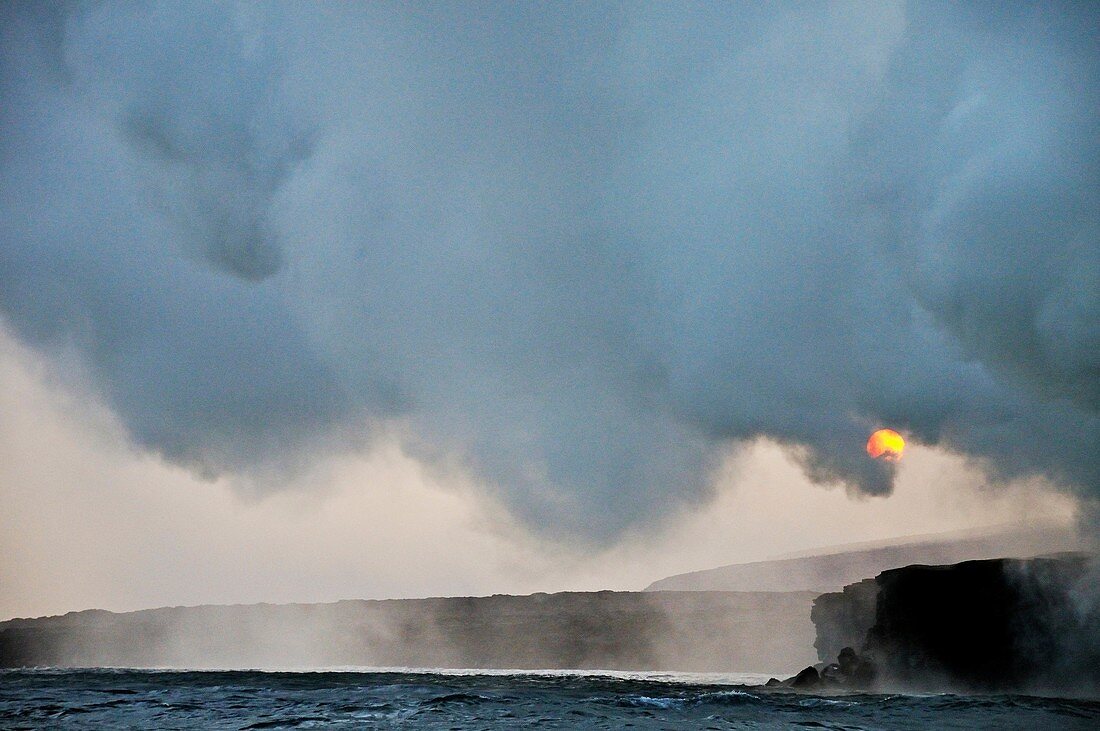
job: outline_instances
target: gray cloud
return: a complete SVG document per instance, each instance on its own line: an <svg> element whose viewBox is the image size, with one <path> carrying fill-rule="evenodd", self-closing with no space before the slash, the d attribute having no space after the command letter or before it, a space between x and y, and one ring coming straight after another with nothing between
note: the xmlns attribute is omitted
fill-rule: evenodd
<svg viewBox="0 0 1100 731"><path fill-rule="evenodd" d="M166 3L4 8L0 308L13 331L45 352L75 351L138 444L204 473L278 474L389 421L405 424L410 446L427 459L470 469L529 521L555 531L600 537L705 492L709 465L728 444L766 435L788 445L813 479L872 494L889 493L895 466L867 460L862 441L880 424L983 461L995 477L1041 474L1083 494L1100 484L1097 456L1100 311L1097 12L1088 6L795 5L767 8L600 4L421 8Z"/></svg>

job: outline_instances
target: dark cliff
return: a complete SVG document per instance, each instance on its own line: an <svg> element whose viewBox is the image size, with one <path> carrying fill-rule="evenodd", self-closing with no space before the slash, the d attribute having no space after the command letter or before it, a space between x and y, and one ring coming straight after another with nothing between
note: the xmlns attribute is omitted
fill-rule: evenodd
<svg viewBox="0 0 1100 731"><path fill-rule="evenodd" d="M874 578L865 580L845 587L841 592L823 594L814 600L811 617L816 633L815 646L820 661L826 663L833 662L844 647L860 648L864 644L867 632L874 624L879 586Z"/></svg>
<svg viewBox="0 0 1100 731"><path fill-rule="evenodd" d="M200 668L205 667L244 668L360 666L389 667L654 669L692 671L774 672L812 660L811 593L663 592L571 592L525 596L339 602L328 604L209 606L159 609L119 614L95 610L54 617L0 622L0 667L43 666L78 667L104 666Z"/></svg>
<svg viewBox="0 0 1100 731"><path fill-rule="evenodd" d="M838 646L852 646L873 660L878 670L877 684L882 687L992 691L1012 690L1094 692L1100 689L1100 613L1096 602L1098 591L1089 561L1079 554L1043 558L970 561L948 566L913 566L882 572L873 581L850 585L842 592L823 595L816 600L811 614L817 633L816 645L823 660L836 653Z"/></svg>

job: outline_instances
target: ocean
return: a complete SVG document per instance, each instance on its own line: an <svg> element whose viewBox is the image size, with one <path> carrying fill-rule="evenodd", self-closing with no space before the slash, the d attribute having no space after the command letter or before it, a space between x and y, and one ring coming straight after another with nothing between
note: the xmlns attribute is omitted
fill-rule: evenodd
<svg viewBox="0 0 1100 731"><path fill-rule="evenodd" d="M1100 702L1015 695L924 695L841 693L819 695L760 688L761 676L591 672L352 670L293 672L93 669L89 670L0 670L0 729L297 729L320 728L375 729L788 729L1100 729Z"/></svg>

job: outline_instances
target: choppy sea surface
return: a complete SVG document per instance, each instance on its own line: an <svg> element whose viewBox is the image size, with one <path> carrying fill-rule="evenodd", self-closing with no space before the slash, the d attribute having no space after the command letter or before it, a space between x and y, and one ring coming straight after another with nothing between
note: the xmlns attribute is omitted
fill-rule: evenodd
<svg viewBox="0 0 1100 731"><path fill-rule="evenodd" d="M492 671L345 670L315 672L96 670L0 670L0 729L304 729L308 728L523 729L767 729L790 728L845 729L1100 729L1100 700L1074 700L1012 695L954 695L810 694L756 687L764 678L758 676L673 674Z"/></svg>

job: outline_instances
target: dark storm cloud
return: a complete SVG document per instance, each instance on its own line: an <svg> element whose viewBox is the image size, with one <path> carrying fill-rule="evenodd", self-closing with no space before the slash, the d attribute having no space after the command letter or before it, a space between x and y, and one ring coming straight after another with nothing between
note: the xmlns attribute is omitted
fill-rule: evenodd
<svg viewBox="0 0 1100 731"><path fill-rule="evenodd" d="M996 476L1042 474L1084 494L1097 487L1100 290L1097 14L1089 6L791 5L770 8L618 5L360 7L167 3L8 7L4 10L0 305L11 330L46 353L75 352L138 443L199 471L272 474L316 457L341 436L396 419L425 458L470 469L526 518L554 529L600 536L703 492L713 457L727 444L766 435L788 445L813 479L872 494L889 493L895 466L867 459L861 447L871 429L884 425L984 461Z"/></svg>

